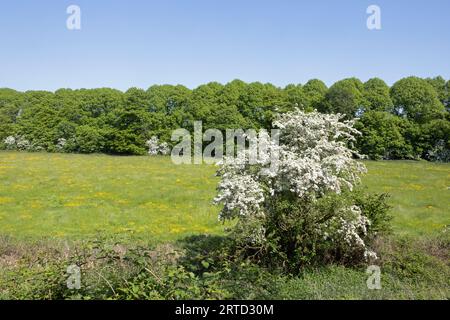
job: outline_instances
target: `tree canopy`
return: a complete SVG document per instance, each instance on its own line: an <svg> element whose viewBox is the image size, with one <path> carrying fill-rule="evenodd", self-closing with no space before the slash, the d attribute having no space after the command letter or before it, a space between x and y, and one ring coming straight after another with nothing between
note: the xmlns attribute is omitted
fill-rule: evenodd
<svg viewBox="0 0 450 320"><path fill-rule="evenodd" d="M247 83L237 79L225 84L212 82L190 89L181 85L154 85L147 89L131 88L124 92L109 88L87 89L60 89L54 92L40 91L21 92L6 88L0 89L0 148L6 148L5 139L11 137L29 150L37 150L90 153L97 152L120 154L145 154L147 149L146 141L155 135L162 142L170 143L171 131L177 128L192 130L194 121L202 121L204 130L211 128L222 130L229 128L257 129L270 128L276 115L292 111L296 108L308 112L315 110L326 113L341 113L348 119L359 117L357 126L363 133L357 144L358 149L372 158L408 158L443 159L432 155L447 152L449 145L449 81L441 77L423 79L416 77L407 77L396 82L391 88L381 79L373 78L364 83L356 78L349 78L338 81L329 88L320 80L314 78L303 84L290 84L282 88L269 83L254 82Z"/></svg>

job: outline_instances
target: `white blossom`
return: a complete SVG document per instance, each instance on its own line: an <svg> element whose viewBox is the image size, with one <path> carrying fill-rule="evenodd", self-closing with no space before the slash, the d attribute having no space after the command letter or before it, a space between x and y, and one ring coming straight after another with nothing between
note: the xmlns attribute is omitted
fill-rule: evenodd
<svg viewBox="0 0 450 320"><path fill-rule="evenodd" d="M307 113L297 110L282 115L273 124L281 130L281 137L280 144L276 145L263 134L260 138L267 144L265 153L258 155L256 163L250 163L250 150L246 150L232 158L226 158L218 164L222 167L218 171L223 183L219 187L219 199L222 199L222 193L228 193L226 181L230 179L236 179L236 175L252 176L255 184L259 184L261 189L267 189L265 196L273 196L276 192L289 191L294 193L300 198L306 197L314 199L328 191L339 193L345 188L352 189L359 181L359 174L365 172L365 168L363 164L353 159L353 151L347 147L348 143L354 140L354 135L359 133L352 127L353 121L340 122L340 115L326 114L321 114L317 112ZM275 151L278 153L276 170L270 170L271 163L274 159L269 155ZM243 199L245 194L234 194L238 198ZM227 210L227 202L223 201L225 205L223 210Z"/></svg>
<svg viewBox="0 0 450 320"><path fill-rule="evenodd" d="M156 136L152 136L146 143L149 149L148 150L148 154L151 155L157 155L158 153L159 145L159 141L157 137Z"/></svg>
<svg viewBox="0 0 450 320"><path fill-rule="evenodd" d="M245 216L256 215L262 211L260 205L264 200L263 191L257 181L251 175L242 175L231 172L225 174L222 180L219 184L219 189L223 191L213 200L217 203L223 203L224 207L219 217L221 219L231 218L236 215Z"/></svg>
<svg viewBox="0 0 450 320"><path fill-rule="evenodd" d="M22 137L19 137L16 142L17 148L20 150L26 150L30 149L31 145L31 143L26 139Z"/></svg>
<svg viewBox="0 0 450 320"><path fill-rule="evenodd" d="M56 146L57 149L60 150L64 149L65 146L67 142L68 141L64 138L59 138Z"/></svg>
<svg viewBox="0 0 450 320"><path fill-rule="evenodd" d="M4 144L5 144L7 149L11 149L15 148L16 142L16 140L14 136L9 136L4 139Z"/></svg>
<svg viewBox="0 0 450 320"><path fill-rule="evenodd" d="M352 151L351 146L359 132L353 128L353 121L341 121L341 114L323 114L316 112L307 113L297 110L280 115L273 125L280 130L279 145L268 139L264 134L259 136L259 140L264 140L266 154L258 155L256 163L249 161L254 150L245 150L233 158L226 158L219 163L218 174L221 178L215 203L224 204L218 219L228 219L253 216L264 214L265 203L272 197L288 191L300 199L315 201L328 192L339 194L345 189L351 190L360 181L359 176L366 171L365 166L354 158L355 152ZM362 237L366 235L370 221L363 215L359 207L350 207L345 215L338 215L339 219L319 228L324 238L342 242L347 246L362 249L366 258L374 257L374 253L366 248ZM273 152L277 152L277 163L276 170L272 170Z"/></svg>
<svg viewBox="0 0 450 320"><path fill-rule="evenodd" d="M152 156L159 155L157 154L166 155L170 154L170 147L168 143L166 142L159 143L159 141L158 137L154 136L152 136L146 143L149 149L148 150L148 154Z"/></svg>
<svg viewBox="0 0 450 320"><path fill-rule="evenodd" d="M160 154L165 155L169 155L171 151L169 144L166 142L164 142L159 145L159 150Z"/></svg>

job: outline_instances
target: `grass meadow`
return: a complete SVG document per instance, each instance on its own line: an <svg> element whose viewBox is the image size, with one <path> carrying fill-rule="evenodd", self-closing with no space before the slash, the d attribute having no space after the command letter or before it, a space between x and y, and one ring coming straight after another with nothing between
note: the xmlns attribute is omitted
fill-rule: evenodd
<svg viewBox="0 0 450 320"><path fill-rule="evenodd" d="M21 238L35 238L48 237L76 239L94 237L99 233L122 235L126 238L142 239L151 242L167 241L194 234L221 234L225 226L217 221L218 208L212 204L218 180L215 176L215 167L210 165L173 165L169 157L123 157L119 156L0 152L0 234ZM393 207L393 228L396 233L415 236L432 235L450 224L450 164L407 161L367 161L368 174L363 177L363 184L372 192L388 192L391 196L390 203Z"/></svg>
<svg viewBox="0 0 450 320"><path fill-rule="evenodd" d="M0 299L48 299L69 297L62 287L66 265L73 253L80 259L77 242L113 238L115 243L158 246L183 240L189 244L193 236L209 235L214 239L223 236L225 226L217 220L218 208L212 204L218 180L215 176L216 167L207 165L173 165L169 157L139 157L11 152L0 152ZM379 242L377 250L381 253L383 268L383 290L367 290L365 268L349 268L342 266L325 266L319 269L305 270L295 277L265 275L250 268L247 275L238 274L233 280L221 279L219 289L204 279L191 296L174 296L174 292L188 292L190 287L184 288L155 296L141 296L134 292L149 292L140 287L124 298L201 298L200 292L205 289L208 293L204 298L214 298L211 292L228 292L217 298L262 299L446 299L450 298L450 259L448 229L450 222L450 165L417 161L367 161L368 174L363 177L363 184L371 192L385 192L391 195L393 235ZM83 279L91 284L82 298L123 298L111 284L119 281L128 269L122 270L124 261L121 257L115 265L96 261L85 255L86 265L101 265L90 274L89 267ZM171 278L179 274L184 275L183 270L178 269L167 276L167 289L182 280ZM76 243L69 253L65 248L68 242ZM163 247L164 260L172 253ZM138 280L136 285L141 286L143 280ZM194 284L201 280L193 277Z"/></svg>
<svg viewBox="0 0 450 320"><path fill-rule="evenodd" d="M211 166L174 166L168 157L118 157L102 155L87 155L28 153L7 153L0 153L0 174L2 181L0 188L0 233L21 238L55 237L60 238L85 238L94 237L99 233L113 234L156 242L169 240L190 234L220 233L223 227L217 220L218 209L210 204L215 193L216 180L214 175L215 169Z"/></svg>

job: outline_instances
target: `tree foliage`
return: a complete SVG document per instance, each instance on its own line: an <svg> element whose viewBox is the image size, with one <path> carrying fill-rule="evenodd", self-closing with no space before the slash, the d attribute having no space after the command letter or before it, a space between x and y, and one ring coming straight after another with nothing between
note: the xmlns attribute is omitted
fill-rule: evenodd
<svg viewBox="0 0 450 320"><path fill-rule="evenodd" d="M162 142L170 143L171 131L177 128L193 129L194 121L202 121L204 130L214 128L224 131L228 128L258 129L271 127L273 120L277 115L292 111L296 108L309 112L316 110L327 113L342 113L349 119L359 116L358 128L364 135L358 139L359 150L373 158L422 158L433 160L446 158L433 156L441 148L443 155L448 149L448 131L450 91L449 82L440 77L424 79L409 77L398 81L390 88L381 79L373 78L364 83L353 77L336 82L329 89L321 80L313 79L304 84L290 84L283 88L260 82L246 83L240 80L234 80L224 85L216 82L207 83L192 90L180 85L154 85L146 90L132 88L124 92L108 88L71 90L61 89L55 92L37 91L20 92L10 89L0 89L0 148L6 148L5 139L10 136L19 141L29 141L29 150L44 150L52 152L78 152L87 153L98 152L120 154L146 154L148 147L145 142L155 135ZM66 142L63 148L59 143L63 138Z"/></svg>
<svg viewBox="0 0 450 320"><path fill-rule="evenodd" d="M382 80L378 78L373 78L364 83L364 111L381 111L392 112L393 107L393 103L389 93L389 88L386 83Z"/></svg>
<svg viewBox="0 0 450 320"><path fill-rule="evenodd" d="M332 113L340 113L346 115L346 119L352 119L360 112L364 105L364 86L362 82L355 78L348 78L337 82L330 87L326 94L324 103L322 109L323 112Z"/></svg>
<svg viewBox="0 0 450 320"><path fill-rule="evenodd" d="M441 102L439 101L437 92L431 84L424 80L416 77L409 77L400 80L393 85L391 89L391 94L394 104L394 111L397 115L406 117L411 120L419 123L423 123L435 119L442 118L445 110Z"/></svg>

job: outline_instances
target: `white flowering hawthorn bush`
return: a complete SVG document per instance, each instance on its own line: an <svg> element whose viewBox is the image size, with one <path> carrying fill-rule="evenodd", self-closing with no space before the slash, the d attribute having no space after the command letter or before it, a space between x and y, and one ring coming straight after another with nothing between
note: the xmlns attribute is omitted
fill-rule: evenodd
<svg viewBox="0 0 450 320"><path fill-rule="evenodd" d="M169 155L171 150L169 144L165 142L160 143L158 137L154 136L152 136L146 143L149 149L148 150L148 154L152 156L154 156L159 154L164 155Z"/></svg>
<svg viewBox="0 0 450 320"><path fill-rule="evenodd" d="M59 151L65 150L64 149L67 145L67 140L64 138L59 138L57 141L56 148Z"/></svg>
<svg viewBox="0 0 450 320"><path fill-rule="evenodd" d="M25 136L17 135L16 136L10 135L3 140L3 146L0 143L0 148L3 147L9 150L15 150L33 152L39 152L43 151L54 152L71 152L75 151L82 152L93 152L89 148L89 143L84 143L83 149L77 149L77 141L73 138L66 139L61 137L57 139L55 145L47 145L45 148L34 141L28 140ZM165 152L163 148L167 148L162 143L160 146L161 153Z"/></svg>
<svg viewBox="0 0 450 320"><path fill-rule="evenodd" d="M24 137L22 136L16 136L18 137L13 136L9 136L4 139L4 144L6 148L6 149L11 150L32 151L34 151L34 147L32 143Z"/></svg>
<svg viewBox="0 0 450 320"><path fill-rule="evenodd" d="M161 142L159 146L159 150L160 154L165 155L169 155L171 153L171 149L168 143L166 142Z"/></svg>
<svg viewBox="0 0 450 320"><path fill-rule="evenodd" d="M16 140L14 136L9 136L4 139L4 143L6 147L6 149L11 150L16 148Z"/></svg>
<svg viewBox="0 0 450 320"><path fill-rule="evenodd" d="M368 247L366 241L369 237L371 222L366 212L356 205L352 190L359 182L359 176L366 171L365 166L355 159L355 153L351 148L356 136L360 133L353 127L353 121L341 121L342 116L334 114L322 114L317 112L305 113L297 109L292 112L279 115L273 126L279 129L279 139L268 139L265 133L259 135L256 161L248 161L255 158L255 149L242 152L232 158L226 158L220 164L218 174L221 178L215 203L224 205L219 215L219 220L238 219L233 234L239 246L246 251L251 251L253 256L273 262L281 260L283 265L289 264L294 267L320 259L337 260L359 260L376 258L376 254Z"/></svg>
<svg viewBox="0 0 450 320"><path fill-rule="evenodd" d="M152 136L146 143L149 149L148 150L148 154L151 155L157 155L159 150L159 141L157 137L156 136Z"/></svg>

